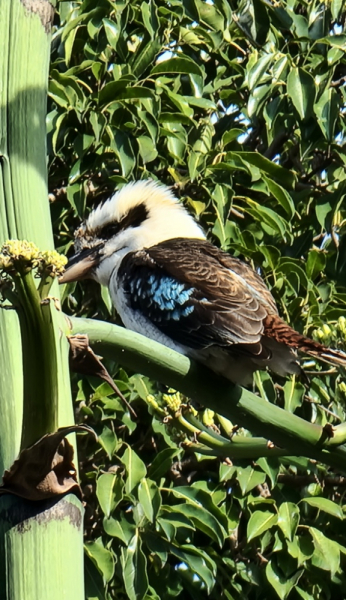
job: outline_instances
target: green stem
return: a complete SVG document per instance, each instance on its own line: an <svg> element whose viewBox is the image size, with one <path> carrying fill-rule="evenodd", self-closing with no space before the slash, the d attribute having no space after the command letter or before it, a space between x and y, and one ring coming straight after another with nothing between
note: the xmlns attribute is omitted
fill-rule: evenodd
<svg viewBox="0 0 346 600"><path fill-rule="evenodd" d="M57 417L57 392L58 382L57 359L55 345L55 333L52 325L51 310L55 310L54 306L50 306L50 301L46 304L42 303L35 284L32 271L27 271L14 277L15 286L19 301L18 313L21 331L24 384L23 413L23 423L21 448L26 448L36 441L45 434L56 430L58 424Z"/></svg>
<svg viewBox="0 0 346 600"><path fill-rule="evenodd" d="M236 436L230 441L203 426L192 414L181 416L175 419L176 425L186 433L195 435L198 439L198 443L187 442L187 446L197 452L205 453L207 449L211 450L208 454L221 457L235 459L249 458L254 459L264 456L270 457L288 455L286 450L273 447L263 438L247 438L244 436Z"/></svg>
<svg viewBox="0 0 346 600"><path fill-rule="evenodd" d="M189 449L197 453L210 456L216 456L222 458L238 459L239 460L244 459L255 460L261 457L273 458L274 457L287 457L287 451L274 447L272 448L266 443L262 445L258 444L254 444L253 446L243 447L237 447L240 445L235 444L230 448L216 448L218 447L210 448L209 446L197 443L188 442L184 445Z"/></svg>

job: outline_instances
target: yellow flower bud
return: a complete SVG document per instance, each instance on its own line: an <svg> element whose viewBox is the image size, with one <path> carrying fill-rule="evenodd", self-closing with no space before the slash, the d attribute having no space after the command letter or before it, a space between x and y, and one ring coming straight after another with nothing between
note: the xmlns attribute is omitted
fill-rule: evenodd
<svg viewBox="0 0 346 600"><path fill-rule="evenodd" d="M203 412L202 421L206 426L210 426L214 425L214 417L215 413L211 409L207 409Z"/></svg>
<svg viewBox="0 0 346 600"><path fill-rule="evenodd" d="M329 336L332 332L330 328L327 324L323 324L322 326L322 330L324 334L324 336Z"/></svg>
<svg viewBox="0 0 346 600"><path fill-rule="evenodd" d="M344 394L346 395L346 384L345 382L341 382L338 386L339 391Z"/></svg>
<svg viewBox="0 0 346 600"><path fill-rule="evenodd" d="M158 409L159 407L159 406L155 398L152 394L148 394L150 395L147 395L146 399L149 405L150 404L154 409Z"/></svg>
<svg viewBox="0 0 346 600"><path fill-rule="evenodd" d="M346 334L346 319L343 315L342 317L339 317L337 324L338 329L339 329L342 334Z"/></svg>
<svg viewBox="0 0 346 600"><path fill-rule="evenodd" d="M181 396L179 392L177 392L173 394L163 394L162 397L163 400L167 405L170 411L174 412L178 411L182 403Z"/></svg>
<svg viewBox="0 0 346 600"><path fill-rule="evenodd" d="M312 334L313 339L317 340L315 341L319 341L323 340L324 336L324 334L321 328L317 328L319 329L314 330Z"/></svg>

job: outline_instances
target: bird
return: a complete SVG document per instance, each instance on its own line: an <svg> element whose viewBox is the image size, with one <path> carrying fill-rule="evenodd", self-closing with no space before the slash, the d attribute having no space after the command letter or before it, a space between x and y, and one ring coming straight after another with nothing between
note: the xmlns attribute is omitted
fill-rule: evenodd
<svg viewBox="0 0 346 600"><path fill-rule="evenodd" d="M156 341L197 361L234 383L244 386L252 385L254 371L268 369L282 376L303 374L296 351L336 365L346 367L346 353L332 349L297 332L280 317L274 298L261 277L251 266L212 244L201 227L168 187L154 180L148 179L127 183L110 198L95 208L76 231L74 240L75 254L70 260L59 283L65 283L90 278L108 287L113 304L125 327Z"/></svg>

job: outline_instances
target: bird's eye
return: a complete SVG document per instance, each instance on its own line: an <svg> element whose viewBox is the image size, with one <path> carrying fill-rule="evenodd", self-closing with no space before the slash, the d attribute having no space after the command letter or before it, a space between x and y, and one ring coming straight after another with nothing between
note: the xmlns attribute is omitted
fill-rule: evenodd
<svg viewBox="0 0 346 600"><path fill-rule="evenodd" d="M118 233L119 229L119 224L117 223L110 223L105 226L101 229L100 234L99 234L101 239L107 240L109 239Z"/></svg>
<svg viewBox="0 0 346 600"><path fill-rule="evenodd" d="M99 230L98 235L102 240L108 240L116 235L122 231L130 227L135 228L140 226L143 221L147 218L148 212L145 205L141 204L134 207L118 222L113 222L107 224Z"/></svg>

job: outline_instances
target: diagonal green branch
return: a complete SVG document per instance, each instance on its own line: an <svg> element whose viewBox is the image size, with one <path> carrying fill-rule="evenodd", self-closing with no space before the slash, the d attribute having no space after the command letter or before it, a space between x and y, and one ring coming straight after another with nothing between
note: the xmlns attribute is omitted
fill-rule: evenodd
<svg viewBox="0 0 346 600"><path fill-rule="evenodd" d="M87 334L91 345L97 353L117 361L128 368L163 382L237 423L247 428L254 434L262 436L279 447L287 449L287 454L305 456L346 471L346 446L333 447L323 427L308 422L266 401L249 391L231 383L224 378L220 377L186 357L160 344L121 327L90 319L70 318L72 334Z"/></svg>

